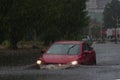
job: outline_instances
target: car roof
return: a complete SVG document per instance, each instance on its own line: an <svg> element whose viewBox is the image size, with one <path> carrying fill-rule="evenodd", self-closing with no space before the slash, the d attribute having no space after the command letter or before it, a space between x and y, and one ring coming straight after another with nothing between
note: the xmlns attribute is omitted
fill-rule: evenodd
<svg viewBox="0 0 120 80"><path fill-rule="evenodd" d="M55 44L80 44L84 43L84 41L56 41Z"/></svg>

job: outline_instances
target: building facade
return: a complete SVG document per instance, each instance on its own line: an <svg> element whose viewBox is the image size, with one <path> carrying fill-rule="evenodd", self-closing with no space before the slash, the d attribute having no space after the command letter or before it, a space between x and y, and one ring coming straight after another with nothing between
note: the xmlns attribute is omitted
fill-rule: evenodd
<svg viewBox="0 0 120 80"><path fill-rule="evenodd" d="M88 0L86 4L87 6L88 15L92 18L91 19L97 20L98 22L102 22L103 16L103 12L106 4L111 2L111 0Z"/></svg>
<svg viewBox="0 0 120 80"><path fill-rule="evenodd" d="M103 15L104 9L106 5L107 4L111 2L111 0L88 0L86 4L88 13L88 16L90 16L91 22L90 21L89 31L89 35L95 36L93 37L96 38L100 37L98 38L102 38L106 37L106 34L108 38L110 36L113 34L109 32L111 31L107 31L102 29L103 25ZM92 28L95 28L98 27L101 29L97 32L99 33L95 33L95 31L92 31ZM97 34L97 37L96 36L95 34Z"/></svg>

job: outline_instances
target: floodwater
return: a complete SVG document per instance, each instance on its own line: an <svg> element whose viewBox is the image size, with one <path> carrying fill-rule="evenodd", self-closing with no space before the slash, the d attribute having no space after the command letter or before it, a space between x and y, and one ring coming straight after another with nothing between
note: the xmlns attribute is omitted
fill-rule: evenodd
<svg viewBox="0 0 120 80"><path fill-rule="evenodd" d="M115 80L120 79L120 44L108 43L104 43L106 44L94 44L93 46L96 51L97 63L98 64L93 66L89 65L81 65L77 67L68 69L56 70L41 70L33 68L29 68L28 69L29 65L25 66L24 65L20 66L4 66L0 67L0 80Z"/></svg>

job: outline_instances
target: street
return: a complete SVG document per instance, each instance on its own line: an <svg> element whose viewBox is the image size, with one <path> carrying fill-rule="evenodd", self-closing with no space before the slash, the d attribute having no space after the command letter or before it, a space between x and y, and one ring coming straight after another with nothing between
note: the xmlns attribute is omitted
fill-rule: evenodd
<svg viewBox="0 0 120 80"><path fill-rule="evenodd" d="M103 44L94 43L93 46L94 50L95 48L96 53L97 65L81 65L77 67L68 69L50 70L40 70L32 68L27 68L31 65L21 66L15 66L17 67L12 66L0 67L0 80L119 80L120 78L120 44L117 44L108 42Z"/></svg>

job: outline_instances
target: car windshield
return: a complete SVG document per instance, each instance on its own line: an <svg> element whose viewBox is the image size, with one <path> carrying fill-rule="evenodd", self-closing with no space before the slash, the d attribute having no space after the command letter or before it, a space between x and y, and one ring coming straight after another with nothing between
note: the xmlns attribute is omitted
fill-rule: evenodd
<svg viewBox="0 0 120 80"><path fill-rule="evenodd" d="M73 54L74 55L79 53L80 51L80 45L76 44L53 44L49 49L47 52L47 54L71 54L72 55Z"/></svg>

